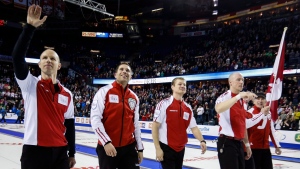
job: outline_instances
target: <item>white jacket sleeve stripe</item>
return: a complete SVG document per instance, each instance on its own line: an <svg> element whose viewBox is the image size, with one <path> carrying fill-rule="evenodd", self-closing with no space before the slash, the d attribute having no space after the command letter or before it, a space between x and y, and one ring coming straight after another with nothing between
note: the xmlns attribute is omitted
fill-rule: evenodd
<svg viewBox="0 0 300 169"><path fill-rule="evenodd" d="M91 121L91 125L94 131L102 145L105 145L106 142L111 141L110 137L107 134L105 130L104 126L102 122L103 116L103 112L105 107L106 95L108 91L112 88L112 85L108 85L99 89L99 90L94 97L91 108L91 118L90 116Z"/></svg>
<svg viewBox="0 0 300 169"><path fill-rule="evenodd" d="M275 138L276 134L275 135L276 130L275 130L273 121L271 119L271 130L270 135L273 145L274 143L275 148L281 147L279 142L277 138Z"/></svg>
<svg viewBox="0 0 300 169"><path fill-rule="evenodd" d="M135 96L137 100L137 102L134 113L135 117L134 118L134 126L135 128L134 133L135 139L137 143L137 149L139 150L143 150L144 148L142 142L141 136L141 132L139 122L139 106L140 102L137 96L138 95L136 95L132 92Z"/></svg>

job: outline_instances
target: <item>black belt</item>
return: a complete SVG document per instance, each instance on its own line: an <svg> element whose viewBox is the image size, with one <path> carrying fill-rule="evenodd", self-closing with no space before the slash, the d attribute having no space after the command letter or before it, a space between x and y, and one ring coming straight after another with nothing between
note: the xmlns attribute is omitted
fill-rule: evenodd
<svg viewBox="0 0 300 169"><path fill-rule="evenodd" d="M229 139L240 141L242 141L244 140L239 138L223 135L225 134L220 134L219 138L220 137L223 137Z"/></svg>

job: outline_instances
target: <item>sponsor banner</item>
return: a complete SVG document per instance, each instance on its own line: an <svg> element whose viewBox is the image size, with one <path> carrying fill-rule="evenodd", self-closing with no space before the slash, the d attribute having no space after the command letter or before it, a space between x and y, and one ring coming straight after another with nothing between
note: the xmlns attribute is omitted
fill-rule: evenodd
<svg viewBox="0 0 300 169"><path fill-rule="evenodd" d="M19 117L14 113L7 113L5 117L5 119L16 119ZM2 114L0 114L0 120L2 118Z"/></svg>
<svg viewBox="0 0 300 169"><path fill-rule="evenodd" d="M25 9L26 11L27 5L27 0L14 0L14 7L21 8L21 9Z"/></svg>
<svg viewBox="0 0 300 169"><path fill-rule="evenodd" d="M75 125L76 123L81 124L90 124L90 118L84 117L75 117Z"/></svg>
<svg viewBox="0 0 300 169"><path fill-rule="evenodd" d="M300 131L292 131L280 130L276 130L276 135L275 133L277 140L281 143L287 143L300 144Z"/></svg>
<svg viewBox="0 0 300 169"><path fill-rule="evenodd" d="M276 136L275 136L279 141L280 143L284 143L299 144L300 146L300 131L293 131L277 130L276 132ZM218 137L219 133L219 126L202 125L198 125L198 127L203 135L205 136L209 136ZM151 121L139 121L139 123L140 129L145 130L152 130L152 126L153 122ZM75 119L75 123L80 124L90 124L90 118L82 117L76 117ZM191 130L189 129L187 129L187 134L192 134Z"/></svg>
<svg viewBox="0 0 300 169"><path fill-rule="evenodd" d="M194 81L209 80L213 80L217 79L218 80L223 79L227 79L232 72L222 72L220 73L214 73L200 74L181 76L187 81ZM176 76L171 76L169 77L150 78L144 79L133 79L129 81L129 84L133 85L142 84L151 84L170 83ZM253 77L270 76L272 72L272 68L264 68L264 69L244 70L238 71L245 77ZM93 84L109 84L113 83L116 79L93 79ZM295 74L299 72L300 72L300 69L288 69L283 71L284 75L291 74Z"/></svg>
<svg viewBox="0 0 300 169"><path fill-rule="evenodd" d="M96 32L82 32L82 37L96 37Z"/></svg>

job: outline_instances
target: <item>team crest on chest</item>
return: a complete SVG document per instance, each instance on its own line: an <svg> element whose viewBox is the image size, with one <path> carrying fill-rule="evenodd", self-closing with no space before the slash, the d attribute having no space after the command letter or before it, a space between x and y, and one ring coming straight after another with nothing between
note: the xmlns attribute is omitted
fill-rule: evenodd
<svg viewBox="0 0 300 169"><path fill-rule="evenodd" d="M128 101L129 107L130 105L131 110L135 110L134 109L136 105L136 100L132 98L129 98Z"/></svg>

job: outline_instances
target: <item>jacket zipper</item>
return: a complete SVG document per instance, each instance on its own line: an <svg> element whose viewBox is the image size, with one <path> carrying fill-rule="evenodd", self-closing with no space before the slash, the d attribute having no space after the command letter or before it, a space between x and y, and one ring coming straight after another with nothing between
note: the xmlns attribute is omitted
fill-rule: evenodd
<svg viewBox="0 0 300 169"><path fill-rule="evenodd" d="M182 111L181 102L180 105L180 117L182 117Z"/></svg>
<svg viewBox="0 0 300 169"><path fill-rule="evenodd" d="M122 102L123 106L122 117L122 122L121 126L122 124L120 136L119 146L121 146L122 137L123 129L124 114L124 94L125 92L122 86Z"/></svg>

